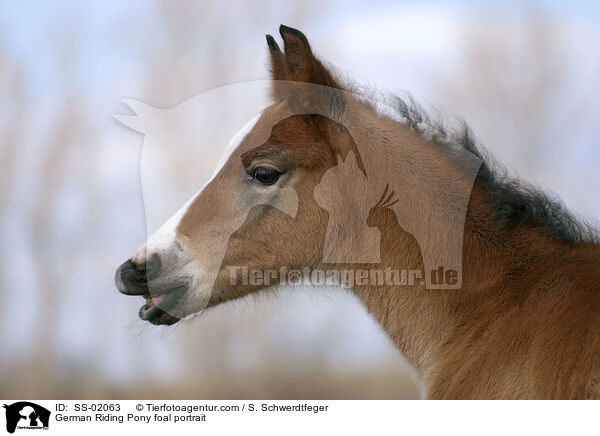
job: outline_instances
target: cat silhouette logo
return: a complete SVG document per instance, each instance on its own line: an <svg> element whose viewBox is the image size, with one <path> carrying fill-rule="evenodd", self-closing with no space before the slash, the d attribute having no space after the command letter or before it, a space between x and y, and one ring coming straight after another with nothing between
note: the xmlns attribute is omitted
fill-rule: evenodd
<svg viewBox="0 0 600 436"><path fill-rule="evenodd" d="M6 428L9 433L14 433L16 429L48 429L50 416L51 412L45 408L31 402L22 401L7 405L2 405L6 410Z"/></svg>

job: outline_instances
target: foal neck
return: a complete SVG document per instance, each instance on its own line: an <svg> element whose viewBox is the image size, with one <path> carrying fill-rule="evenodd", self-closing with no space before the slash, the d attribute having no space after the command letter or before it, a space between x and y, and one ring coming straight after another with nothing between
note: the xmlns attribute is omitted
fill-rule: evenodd
<svg viewBox="0 0 600 436"><path fill-rule="evenodd" d="M386 283L382 285L372 283L354 286L354 292L390 337L421 380L426 380L457 350L453 348L458 335L470 334L469 330L481 329L493 322L499 313L519 303L522 297L522 289L510 285L526 272L548 266L548 257L561 256L565 251L565 245L554 240L531 226L523 225L508 229L495 218L486 191L475 183L467 212L463 245L463 278L461 289L428 289L422 280L392 284ZM373 214L374 223L381 233L381 265L362 265L358 268L402 271L418 270L425 275L422 252L416 239L399 225L394 213L387 208Z"/></svg>

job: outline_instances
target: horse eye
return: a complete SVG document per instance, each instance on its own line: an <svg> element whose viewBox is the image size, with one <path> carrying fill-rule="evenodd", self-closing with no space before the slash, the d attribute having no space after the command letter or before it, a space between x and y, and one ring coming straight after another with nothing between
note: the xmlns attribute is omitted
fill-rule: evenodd
<svg viewBox="0 0 600 436"><path fill-rule="evenodd" d="M259 166L254 170L252 174L252 178L258 181L264 185L273 185L279 178L281 174L280 172L272 168L263 166Z"/></svg>

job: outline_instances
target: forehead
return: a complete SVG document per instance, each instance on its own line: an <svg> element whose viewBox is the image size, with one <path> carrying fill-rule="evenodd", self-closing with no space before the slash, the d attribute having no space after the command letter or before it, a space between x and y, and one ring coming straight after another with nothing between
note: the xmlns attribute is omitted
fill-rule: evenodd
<svg viewBox="0 0 600 436"><path fill-rule="evenodd" d="M328 156L325 137L319 127L314 115L302 114L295 114L289 109L286 99L267 108L258 118L252 127L246 131L235 149L231 154L231 158L241 162L244 166L248 166L255 158L266 157L298 164L308 163L315 159L323 158Z"/></svg>

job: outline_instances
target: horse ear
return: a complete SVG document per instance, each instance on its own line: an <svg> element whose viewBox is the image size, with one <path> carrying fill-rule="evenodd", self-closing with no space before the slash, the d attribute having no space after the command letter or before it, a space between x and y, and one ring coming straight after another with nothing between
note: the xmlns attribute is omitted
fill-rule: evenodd
<svg viewBox="0 0 600 436"><path fill-rule="evenodd" d="M266 38L270 54L271 71L272 79L275 80L286 80L287 76L287 73L284 56L274 38L270 35L266 35Z"/></svg>
<svg viewBox="0 0 600 436"><path fill-rule="evenodd" d="M281 25L279 30L284 42L285 60L290 80L305 82L311 82L313 69L317 64L321 64L314 57L306 36L301 32L296 29Z"/></svg>
<svg viewBox="0 0 600 436"><path fill-rule="evenodd" d="M279 30L284 42L284 52L282 52L272 36L267 34L267 41L270 53L272 80L282 80L304 82L336 88L341 88L331 74L313 54L309 43L306 37L303 33L296 29L281 25ZM284 87L274 84L272 93L275 100L288 96L283 91Z"/></svg>

